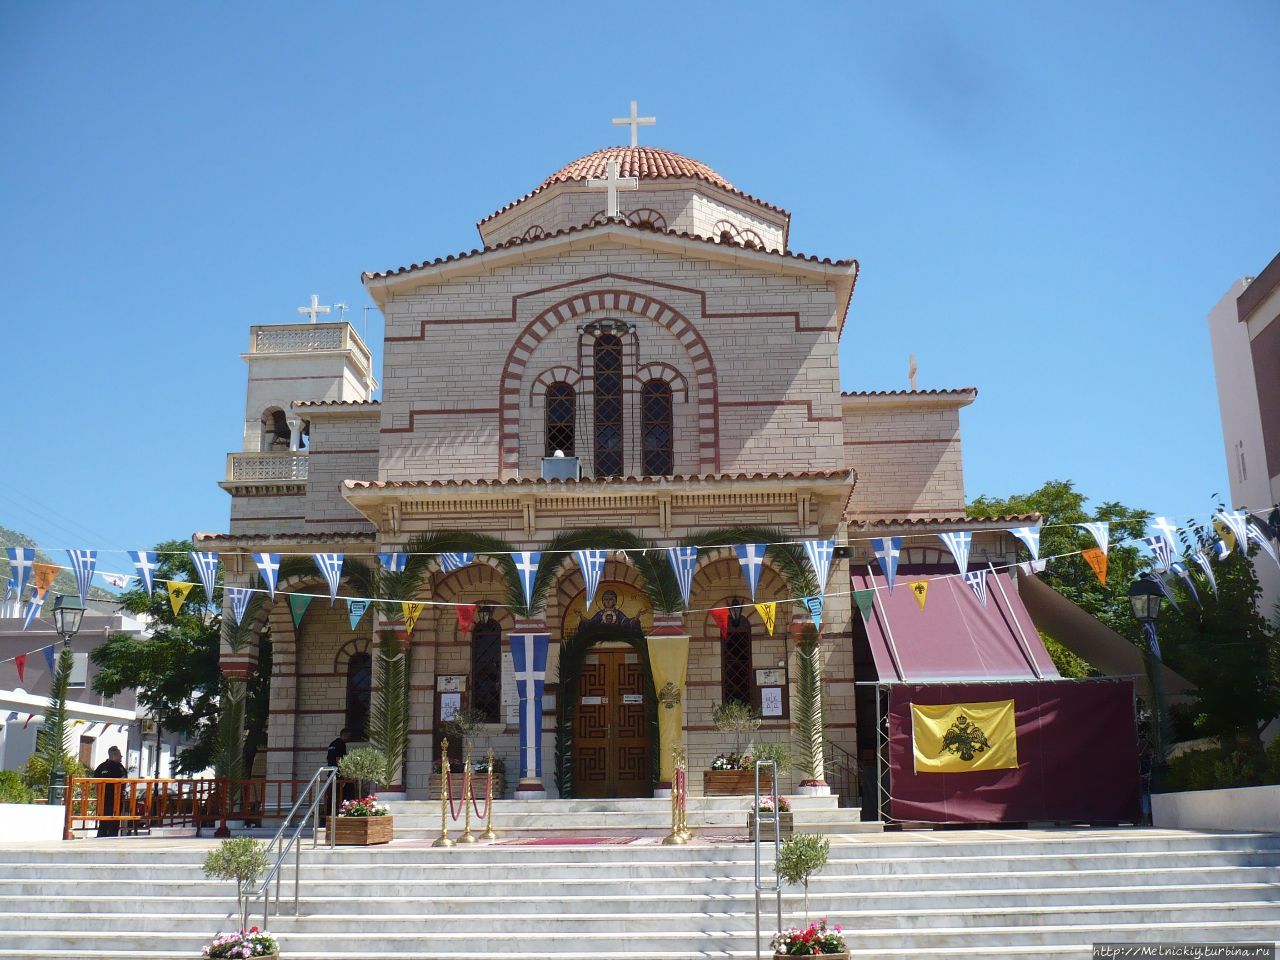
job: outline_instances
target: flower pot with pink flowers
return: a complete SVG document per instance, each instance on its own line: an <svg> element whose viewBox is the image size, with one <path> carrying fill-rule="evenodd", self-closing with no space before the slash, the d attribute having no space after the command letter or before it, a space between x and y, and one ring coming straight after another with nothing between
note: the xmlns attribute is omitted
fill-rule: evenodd
<svg viewBox="0 0 1280 960"><path fill-rule="evenodd" d="M393 835L393 817L389 815L388 806L380 803L374 794L362 798L344 801L339 809L338 817L334 821L335 843L339 845L373 845L391 842Z"/></svg>
<svg viewBox="0 0 1280 960"><path fill-rule="evenodd" d="M798 956L815 956L828 958L828 960L849 960L848 947L839 925L828 925L828 921L824 918L804 928L793 928L777 933L771 943L775 959Z"/></svg>
<svg viewBox="0 0 1280 960"><path fill-rule="evenodd" d="M766 822L762 826L761 841L771 841L774 837L774 827L769 821L773 816L773 796L762 796L758 808L754 806L747 811L747 824L750 837L754 842L756 835L756 826L758 820L762 814ZM787 797L779 796L777 817L778 821L778 831L781 839L786 839L792 836L794 827L792 809Z"/></svg>
<svg viewBox="0 0 1280 960"><path fill-rule="evenodd" d="M279 947L275 937L253 925L247 930L216 936L212 942L203 948L202 957L206 960L279 960Z"/></svg>

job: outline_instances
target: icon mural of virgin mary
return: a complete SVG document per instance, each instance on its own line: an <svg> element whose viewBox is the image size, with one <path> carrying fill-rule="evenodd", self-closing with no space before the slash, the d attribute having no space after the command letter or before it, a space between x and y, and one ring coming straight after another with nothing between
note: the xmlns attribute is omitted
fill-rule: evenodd
<svg viewBox="0 0 1280 960"><path fill-rule="evenodd" d="M624 632L638 634L642 632L641 619L628 617L617 605L619 597L614 589L606 589L600 595L600 610L583 622L593 625L614 626Z"/></svg>

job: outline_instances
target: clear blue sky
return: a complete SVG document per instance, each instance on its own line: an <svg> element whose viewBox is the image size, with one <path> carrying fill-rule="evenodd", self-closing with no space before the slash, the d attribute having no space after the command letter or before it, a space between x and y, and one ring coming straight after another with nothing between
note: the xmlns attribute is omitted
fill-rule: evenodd
<svg viewBox="0 0 1280 960"><path fill-rule="evenodd" d="M908 352L918 355L921 387L979 386L980 399L963 414L967 493L1004 495L1067 477L1095 499L1117 499L1172 515L1203 510L1227 485L1205 315L1237 276L1258 272L1280 247L1279 5L1271 1L1202 3L906 4L482 4L372 3L82 4L9 2L0 7L0 235L8 428L0 480L0 523L32 533L44 544L125 548L227 526L228 496L217 488L227 452L240 448L248 325L291 321L310 294L349 303L358 329L366 298L358 275L478 246L474 221L530 189L563 163L621 138L609 122L634 98L660 121L642 140L702 159L742 189L793 211L792 248L863 263L841 350L845 389L904 388ZM367 336L376 346L382 325L372 313Z"/></svg>

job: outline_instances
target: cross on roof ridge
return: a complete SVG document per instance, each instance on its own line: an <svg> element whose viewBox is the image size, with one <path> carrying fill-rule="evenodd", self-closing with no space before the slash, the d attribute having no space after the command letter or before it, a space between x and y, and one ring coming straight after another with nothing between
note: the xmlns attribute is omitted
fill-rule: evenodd
<svg viewBox="0 0 1280 960"><path fill-rule="evenodd" d="M630 100L630 117L612 119L612 125L630 126L630 147L638 147L638 126L656 125L656 117L641 117L637 116L638 105L636 100Z"/></svg>
<svg viewBox="0 0 1280 960"><path fill-rule="evenodd" d="M618 163L616 159L610 159L607 163L607 174L605 178L589 178L586 183L588 188L604 188L608 191L607 210L607 217L613 218L619 215L617 190L637 190L639 185L639 177L618 177Z"/></svg>

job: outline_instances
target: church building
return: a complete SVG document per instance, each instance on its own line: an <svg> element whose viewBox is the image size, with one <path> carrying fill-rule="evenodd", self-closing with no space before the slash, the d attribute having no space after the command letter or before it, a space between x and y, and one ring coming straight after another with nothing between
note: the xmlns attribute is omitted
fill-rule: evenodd
<svg viewBox="0 0 1280 960"><path fill-rule="evenodd" d="M554 573L535 617L513 612L504 566L485 553L431 556L412 600L425 606L402 636L409 714L402 789L423 800L441 760L442 721L462 707L484 715L474 746L494 749L507 768L507 796L648 797L670 777L658 716L667 709L688 759L690 793L702 792L701 772L736 743L711 720L718 704L745 701L762 719L754 740L793 743L801 639L818 642L825 751L865 765L875 744L874 709L860 703L855 683L882 673L850 593L860 577L876 582L871 537L902 537L902 571L957 570L937 532L970 531L974 557L1000 564L1016 560L1012 518L966 519L959 413L978 396L974 388L842 392L838 344L856 326L857 259L808 255L790 249L788 210L745 192L702 161L634 142L577 158L477 222L482 248L362 274L363 284L385 320L382 370L349 322L323 322L315 299L305 320L250 328L243 450L229 454L223 487L231 496L229 532L196 535L197 549L220 553L228 585L259 586L255 554L305 560L324 553L372 566L435 532L484 534L521 552L537 552L575 529L615 528L658 549L699 543L684 613L655 610L634 550L608 548L593 591L571 555L543 553L540 564ZM265 776L307 779L324 760L326 746L345 725L364 738L379 688L379 632L388 625L373 609L357 621L342 598L361 594L345 579L334 605L314 564L309 574L282 574L278 589L320 595L299 614L280 593L266 607L273 652ZM752 593L734 543L709 535L734 530L770 531L787 544L826 538L837 544L818 625L777 562L765 555ZM829 765L783 782L856 791L855 777L838 782ZM248 676L257 651L225 648L221 662L229 677ZM645 642L677 638L675 659L656 672Z"/></svg>

